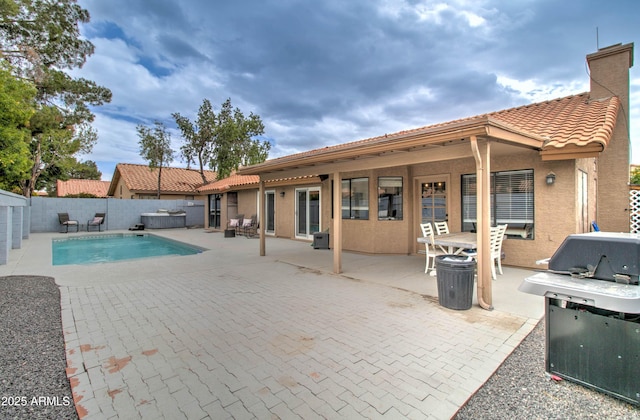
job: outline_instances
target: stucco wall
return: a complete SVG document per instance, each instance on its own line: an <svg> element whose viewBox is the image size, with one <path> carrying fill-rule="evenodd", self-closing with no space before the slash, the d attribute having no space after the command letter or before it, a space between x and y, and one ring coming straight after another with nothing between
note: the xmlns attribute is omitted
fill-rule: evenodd
<svg viewBox="0 0 640 420"><path fill-rule="evenodd" d="M369 206L370 218L366 220L342 219L343 250L349 251L390 254L412 254L422 249L415 239L422 235L419 227L421 212L420 202L421 182L428 180L443 180L447 182L448 223L452 232L461 231L461 175L476 173L476 167L474 158L467 158L405 166L341 173L343 179L365 177L369 178ZM542 162L537 151L518 148L496 147L491 152L490 172L530 169L534 171L535 226L533 239L510 238L504 241L503 248L505 258L502 264L535 268L535 261L551 256L567 235L584 231L585 226L580 224L579 208L576 202L580 169L588 175L588 197L587 232L590 220L596 220L596 191L597 169L594 159L589 159ZM275 236L295 239L295 204L296 188L320 187L321 191L321 231L332 230L332 186L333 176L322 182L267 186L265 190L275 191ZM380 176L403 176L403 220L378 220L378 180ZM238 192L239 211L249 215L257 212L256 201L256 189ZM546 185L546 175L551 171L556 175L555 184ZM223 200L223 214L226 210L226 204ZM333 247L333 234L329 245Z"/></svg>
<svg viewBox="0 0 640 420"><path fill-rule="evenodd" d="M111 198L107 199L32 197L30 201L30 208L31 232L56 232L60 230L58 219L58 213L68 213L72 220L77 220L86 227L87 221L93 218L96 213L107 213L103 229L116 230L127 229L134 224L140 223L140 213L154 212L160 209L173 210L184 210L187 215L186 226L204 226L204 204L202 200L195 201L185 200L123 200Z"/></svg>
<svg viewBox="0 0 640 420"><path fill-rule="evenodd" d="M391 254L409 254L417 252L420 248L415 239L422 234L419 229L420 217L420 182L425 179L447 179L448 219L451 231L461 231L461 175L475 173L475 161L470 158L375 170L350 172L341 174L343 179L362 177L369 178L369 196L370 220L343 220L343 249L349 251ZM577 190L577 161L542 162L535 150L512 149L507 154L503 149L493 155L490 164L490 172L529 169L534 169L535 228L533 240L523 239L507 239L502 247L506 256L503 264L526 267L536 267L534 261L551 256L567 235L578 231L576 198ZM377 220L377 182L379 176L403 176L403 220ZM276 195L276 235L282 237L295 238L294 226L295 214L294 210L295 186L278 187ZM331 179L322 183L322 230L332 227L331 210ZM589 184L589 219L595 219L595 178L593 159L580 161L580 168L588 172ZM550 171L556 173L556 182L552 185L546 185L545 178ZM279 197L279 191L285 191L285 197Z"/></svg>

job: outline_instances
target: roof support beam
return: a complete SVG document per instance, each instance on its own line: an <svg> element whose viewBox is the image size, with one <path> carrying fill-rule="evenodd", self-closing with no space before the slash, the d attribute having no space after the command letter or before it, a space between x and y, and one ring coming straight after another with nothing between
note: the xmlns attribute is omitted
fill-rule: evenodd
<svg viewBox="0 0 640 420"><path fill-rule="evenodd" d="M265 202L266 201L265 194L265 184L264 180L260 179L259 184L259 196L258 200L259 206L259 214L258 218L259 228L260 256L266 256L266 247L265 224L266 219L265 215L265 211L266 207Z"/></svg>
<svg viewBox="0 0 640 420"><path fill-rule="evenodd" d="M473 156L467 141L461 141L459 144L433 149L416 150L409 153L397 153L386 156L382 156L337 162L332 162L324 164L304 167L299 167L292 169L265 173L261 173L261 178L265 181L304 176L309 176L339 172L343 172L400 166L454 159L469 158Z"/></svg>
<svg viewBox="0 0 640 420"><path fill-rule="evenodd" d="M342 202L341 191L341 175L339 171L333 173L333 192L332 190L333 198L333 228L331 234L333 238L333 272L339 275L342 271L342 214L341 204Z"/></svg>

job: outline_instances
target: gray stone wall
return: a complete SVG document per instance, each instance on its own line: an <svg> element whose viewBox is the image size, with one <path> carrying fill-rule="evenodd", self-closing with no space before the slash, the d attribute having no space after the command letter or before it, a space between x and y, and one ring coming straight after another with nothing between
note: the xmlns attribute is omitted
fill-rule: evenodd
<svg viewBox="0 0 640 420"><path fill-rule="evenodd" d="M30 231L35 233L44 232L56 232L61 230L58 220L58 213L68 213L71 220L77 220L81 225L80 230L86 230L86 223L93 218L96 213L106 213L105 223L101 226L103 230L118 230L127 229L131 226L140 222L141 213L155 212L160 209L171 210L182 210L186 212L186 227L204 226L204 200L126 200L110 198L65 198L43 197L31 197L30 202Z"/></svg>

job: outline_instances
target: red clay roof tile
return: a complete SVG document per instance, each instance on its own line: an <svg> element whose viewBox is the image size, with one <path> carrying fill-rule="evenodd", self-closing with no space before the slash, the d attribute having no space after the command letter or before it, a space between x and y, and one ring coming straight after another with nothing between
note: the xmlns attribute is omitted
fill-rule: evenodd
<svg viewBox="0 0 640 420"><path fill-rule="evenodd" d="M72 179L65 181L57 180L56 187L56 192L58 197L64 197L68 195L77 195L83 193L95 195L97 197L107 197L107 193L109 188L110 182L108 181L95 180L79 179Z"/></svg>
<svg viewBox="0 0 640 420"><path fill-rule="evenodd" d="M122 179L129 190L135 192L153 192L157 191L158 173L159 169L150 169L148 165L120 163L116 165L116 171ZM203 181L199 171L191 169L182 168L162 167L161 184L161 191L164 193L196 193L198 188L203 185ZM208 182L213 182L216 178L216 171L204 170L205 176Z"/></svg>
<svg viewBox="0 0 640 420"><path fill-rule="evenodd" d="M475 123L486 124L491 121L503 124L526 136L530 136L544 139L543 151L547 152L568 147L592 147L597 144L599 148L605 148L611 138L621 101L616 96L596 101L589 100L589 92L566 97L461 119L431 125L351 142L311 150L265 161L266 166L283 162L294 162L299 158L305 158L346 149L351 149L383 141L396 139L424 132L446 131L447 128L454 128L461 125Z"/></svg>
<svg viewBox="0 0 640 420"><path fill-rule="evenodd" d="M239 175L233 172L229 177L204 185L197 190L200 192L222 192L230 189L234 187L257 184L259 181L259 175Z"/></svg>

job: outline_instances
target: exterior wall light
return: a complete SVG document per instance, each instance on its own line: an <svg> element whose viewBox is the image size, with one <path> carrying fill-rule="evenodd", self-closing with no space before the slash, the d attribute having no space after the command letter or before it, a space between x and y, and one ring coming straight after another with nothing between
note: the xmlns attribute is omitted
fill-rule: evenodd
<svg viewBox="0 0 640 420"><path fill-rule="evenodd" d="M551 172L547 174L546 179L546 184L549 185L553 185L555 182L556 177L555 173Z"/></svg>
<svg viewBox="0 0 640 420"><path fill-rule="evenodd" d="M285 196L285 192L283 191L280 192L280 197L284 197Z"/></svg>

